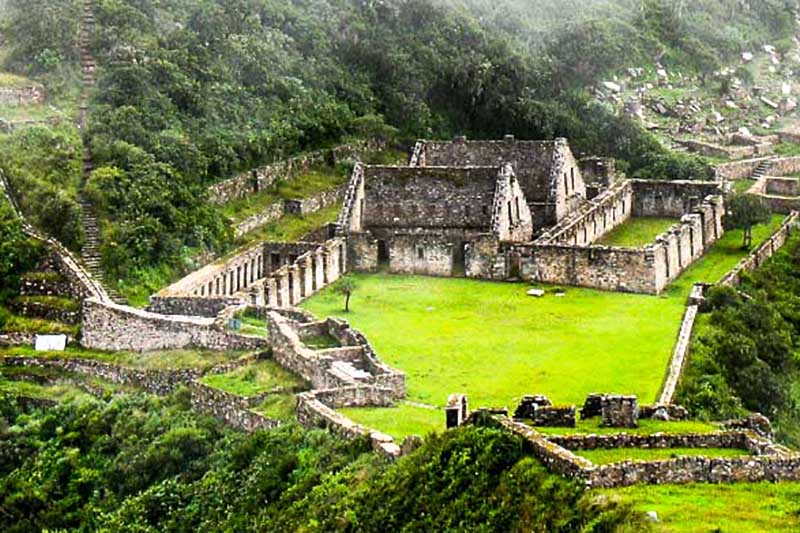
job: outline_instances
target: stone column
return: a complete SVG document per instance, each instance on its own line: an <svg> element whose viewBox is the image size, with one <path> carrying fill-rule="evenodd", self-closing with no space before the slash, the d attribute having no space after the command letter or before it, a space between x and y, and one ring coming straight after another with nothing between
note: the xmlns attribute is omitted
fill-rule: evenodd
<svg viewBox="0 0 800 533"><path fill-rule="evenodd" d="M311 296L315 292L314 285L314 278L313 263L311 253L305 255L301 260L303 264L303 270L304 296L307 297Z"/></svg>
<svg viewBox="0 0 800 533"><path fill-rule="evenodd" d="M328 279L329 283L332 283L339 279L340 276L338 260L339 260L339 252L337 247L332 247L329 251L329 256L328 254L329 262L328 260L329 275Z"/></svg>
<svg viewBox="0 0 800 533"><path fill-rule="evenodd" d="M326 261L324 253L322 249L319 249L314 252L315 256L315 270L314 274L316 281L316 290L322 289L325 285L325 261Z"/></svg>
<svg viewBox="0 0 800 533"><path fill-rule="evenodd" d="M291 273L293 282L291 287L290 304L295 305L299 304L303 300L301 293L302 277L300 272L300 268L296 263L289 268L289 272Z"/></svg>
<svg viewBox="0 0 800 533"><path fill-rule="evenodd" d="M288 270L281 270L281 272L277 279L278 285L278 307L290 307L289 287Z"/></svg>
<svg viewBox="0 0 800 533"><path fill-rule="evenodd" d="M270 307L278 307L278 293L276 280L273 278L271 278L266 281L265 286L266 293L265 296L266 305Z"/></svg>

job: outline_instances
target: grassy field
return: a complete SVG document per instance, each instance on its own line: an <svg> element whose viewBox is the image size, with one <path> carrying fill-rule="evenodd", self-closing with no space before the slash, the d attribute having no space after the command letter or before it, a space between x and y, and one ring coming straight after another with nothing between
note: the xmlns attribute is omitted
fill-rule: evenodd
<svg viewBox="0 0 800 533"><path fill-rule="evenodd" d="M591 461L596 465L600 465L630 461L662 461L684 456L734 457L750 455L746 450L727 448L682 448L660 449L632 448L619 448L614 449L580 450L574 453Z"/></svg>
<svg viewBox="0 0 800 533"><path fill-rule="evenodd" d="M665 232L671 227L680 221L679 220L670 218L644 217L635 217L630 219L613 230L600 239L597 243L602 245L629 248L639 248L654 243L657 236Z"/></svg>
<svg viewBox="0 0 800 533"><path fill-rule="evenodd" d="M800 483L783 483L779 484L759 483L753 484L711 485L705 484L654 486L641 486L603 491L604 494L615 495L634 504L637 509L643 512L656 511L660 522L654 525L657 532L685 533L714 532L748 533L753 532L795 532L800 530Z"/></svg>
<svg viewBox="0 0 800 533"><path fill-rule="evenodd" d="M308 233L325 225L336 221L342 204L337 204L307 215L296 214L286 215L281 218L243 236L240 240L242 244L248 244L260 241L285 242L298 240Z"/></svg>
<svg viewBox="0 0 800 533"><path fill-rule="evenodd" d="M353 275L358 286L352 298L351 313L344 313L342 298L327 289L303 304L319 317L334 316L345 318L367 335L383 361L407 373L408 401L441 407L450 393L459 392L469 395L471 406L515 406L523 394L544 393L556 402L581 404L589 392L613 392L637 395L642 403L655 401L674 345L689 289L697 281L716 282L747 253L741 249L741 231L726 234L705 257L690 269L660 297L636 295L570 288L562 299L551 296L536 300L526 296L527 285L459 279L380 275ZM373 426L396 437L405 434L417 423L418 434L443 425L443 413L407 404L401 407L402 417L385 410L364 409L347 411L355 421ZM767 238L782 219L776 216L772 224L754 228L755 244Z"/></svg>
<svg viewBox="0 0 800 533"><path fill-rule="evenodd" d="M208 375L201 379L205 384L245 397L253 396L279 388L285 389L302 386L304 382L273 361L265 360L235 370L225 374Z"/></svg>

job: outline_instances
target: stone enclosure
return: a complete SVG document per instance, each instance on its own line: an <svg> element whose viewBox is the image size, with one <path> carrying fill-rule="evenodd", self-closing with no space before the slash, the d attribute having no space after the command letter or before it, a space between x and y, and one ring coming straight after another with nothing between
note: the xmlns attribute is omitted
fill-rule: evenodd
<svg viewBox="0 0 800 533"><path fill-rule="evenodd" d="M616 177L613 165L597 158L578 162L564 138L549 142L518 141L509 135L502 141L418 142L407 167L357 166L351 179L338 223L338 235L347 240L348 266L357 271L387 270L391 272L501 280L525 279L546 283L581 286L616 291L658 294L723 235L724 202L719 182L623 180ZM599 246L596 241L633 217L671 217L680 222L642 249Z"/></svg>

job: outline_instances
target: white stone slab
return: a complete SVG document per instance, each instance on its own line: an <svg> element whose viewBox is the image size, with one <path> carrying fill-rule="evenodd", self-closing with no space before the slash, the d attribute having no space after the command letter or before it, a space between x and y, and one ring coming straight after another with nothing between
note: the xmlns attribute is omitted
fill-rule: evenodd
<svg viewBox="0 0 800 533"><path fill-rule="evenodd" d="M63 351L66 349L67 339L67 335L37 335L35 339L35 351Z"/></svg>

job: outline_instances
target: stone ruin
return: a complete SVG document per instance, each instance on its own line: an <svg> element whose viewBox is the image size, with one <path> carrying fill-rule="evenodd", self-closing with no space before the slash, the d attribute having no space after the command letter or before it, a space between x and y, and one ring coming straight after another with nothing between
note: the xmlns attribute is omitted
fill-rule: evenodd
<svg viewBox="0 0 800 533"><path fill-rule="evenodd" d="M467 420L469 413L467 396L460 394L451 394L448 399L445 411L446 417L446 425L447 429L455 428L460 426Z"/></svg>
<svg viewBox="0 0 800 533"><path fill-rule="evenodd" d="M347 241L348 269L360 271L386 270L397 273L465 277L505 281L523 279L539 282L656 295L703 254L724 232L722 220L725 211L720 183L695 181L649 181L620 179L612 163L599 158L577 161L564 138L553 141L518 141L508 135L503 141L468 141L461 137L452 142L418 141L407 167L355 166L337 225L337 235ZM633 249L597 245L601 238L633 217L671 217L677 223L649 246Z"/></svg>
<svg viewBox="0 0 800 533"><path fill-rule="evenodd" d="M521 420L530 421L531 425L538 427L576 427L576 408L574 405L570 406L554 406L550 400L544 395L524 396L513 415L514 420Z"/></svg>
<svg viewBox="0 0 800 533"><path fill-rule="evenodd" d="M640 413L637 397L631 396L604 394L589 394L586 399L583 407L581 410L581 419L584 420L598 417L602 417L602 425L606 427L631 428L638 428L638 421ZM653 410L648 412L652 414Z"/></svg>

